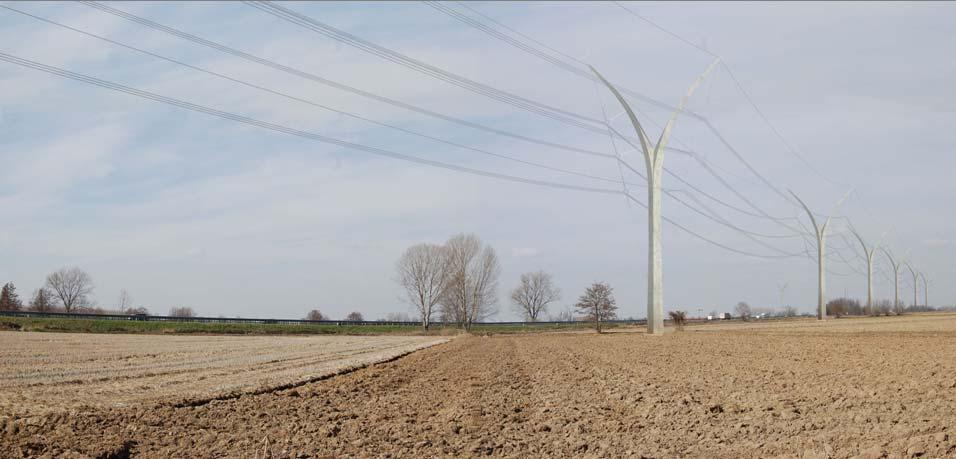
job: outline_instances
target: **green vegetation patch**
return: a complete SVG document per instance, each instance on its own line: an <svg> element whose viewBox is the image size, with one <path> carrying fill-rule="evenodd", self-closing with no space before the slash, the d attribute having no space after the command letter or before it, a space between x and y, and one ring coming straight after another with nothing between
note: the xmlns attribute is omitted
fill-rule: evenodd
<svg viewBox="0 0 956 459"><path fill-rule="evenodd" d="M163 334L208 334L231 335L381 335L385 334L408 335L424 335L419 325L373 325L293 324L218 323L124 320L5 317L0 325L0 330L16 330L41 332L92 333ZM565 324L525 324L475 325L470 332L477 335L494 334L506 334L582 330L593 329L593 323L578 322ZM427 335L450 335L462 332L454 327L433 326ZM605 324L609 328L614 328L620 324Z"/></svg>
<svg viewBox="0 0 956 459"><path fill-rule="evenodd" d="M348 325L318 324L296 325L274 324L175 322L165 322L155 321L43 318L16 318L10 317L3 320L19 326L22 331L51 332L92 333L174 334L213 334L236 335L312 335L335 334L366 335L393 334L420 334L420 327L401 325Z"/></svg>

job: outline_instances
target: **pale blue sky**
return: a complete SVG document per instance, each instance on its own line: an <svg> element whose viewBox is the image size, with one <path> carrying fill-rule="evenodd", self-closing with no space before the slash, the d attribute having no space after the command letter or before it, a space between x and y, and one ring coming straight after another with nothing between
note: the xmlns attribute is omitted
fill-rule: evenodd
<svg viewBox="0 0 956 459"><path fill-rule="evenodd" d="M156 313L184 304L205 315L298 317L316 307L336 318L358 309L371 319L407 309L393 280L394 260L412 243L441 241L458 232L474 232L497 249L503 266L498 320L514 318L506 298L521 272L542 269L552 272L564 295L558 307L571 304L591 281L606 280L615 288L623 316L644 317L646 289L646 214L620 197L535 187L407 163L242 125L0 62L0 281L14 281L25 298L49 272L67 264L81 266L95 278L97 303L112 307L122 289ZM836 185L807 169L771 132L720 68L691 99L690 108L708 118L749 163L783 190L791 188L822 214L849 188L856 191L840 210L871 240L887 231L886 244L929 274L931 303L953 304L952 259L956 251L952 212L956 97L952 3L634 3L631 9L721 55L760 107L800 153ZM521 165L365 123L152 58L5 10L0 10L0 52L172 97L348 141L469 167L563 183L620 189L618 185ZM613 153L608 137L561 124L425 76L238 3L110 3L114 7L336 81L453 116L562 144ZM602 103L613 116L621 109L604 89L453 19L421 2L293 3L285 6L355 35L471 79L586 116L600 118ZM492 152L600 176L620 178L615 161L553 149L428 118L235 58L74 3L3 3L14 8L300 98ZM502 3L468 3L474 9L558 50L592 64L617 83L673 105L712 59L608 3ZM788 283L785 301L809 312L815 301L816 269L811 259L767 260L741 256L704 243L665 224L665 301L667 309L729 310L739 300L759 306L778 304L778 284ZM774 216L797 217L799 210L758 181L700 122L686 117L677 124L673 146L695 150L740 192ZM773 252L665 198L666 216L722 243L750 252ZM686 156L668 154L665 165L700 188L738 207L746 205ZM830 275L828 296L864 296L865 279L834 258L831 268L849 276ZM706 202L737 226L773 236L788 232L780 226ZM658 124L669 114L635 99L632 103ZM804 250L798 239L765 239L783 251ZM893 286L877 274L876 296L891 299ZM627 151L624 159L643 171L641 156ZM665 188L688 189L665 175ZM445 5L477 19L473 12L451 3ZM905 288L900 295L910 303L913 290ZM630 129L619 116L615 128Z"/></svg>

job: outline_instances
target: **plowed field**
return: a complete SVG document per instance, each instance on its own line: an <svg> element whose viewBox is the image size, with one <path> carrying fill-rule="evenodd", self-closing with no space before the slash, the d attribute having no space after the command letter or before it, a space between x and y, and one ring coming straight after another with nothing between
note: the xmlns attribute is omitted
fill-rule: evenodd
<svg viewBox="0 0 956 459"><path fill-rule="evenodd" d="M956 315L925 316L709 326L653 337L637 333L580 334L576 333L461 338L395 360L297 387L180 407L159 403L22 417L7 420L0 446L0 456L104 456L110 453L143 457L435 457L487 455L517 457L955 457L956 448Z"/></svg>
<svg viewBox="0 0 956 459"><path fill-rule="evenodd" d="M34 415L66 409L118 407L154 402L181 404L251 392L261 392L326 376L348 368L384 360L440 342L445 339L409 336L238 337L218 336L156 336L52 333L0 332L0 415Z"/></svg>

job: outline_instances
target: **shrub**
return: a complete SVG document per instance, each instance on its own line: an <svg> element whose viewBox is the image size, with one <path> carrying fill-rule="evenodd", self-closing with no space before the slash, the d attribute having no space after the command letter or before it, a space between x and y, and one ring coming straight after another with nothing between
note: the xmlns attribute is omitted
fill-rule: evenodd
<svg viewBox="0 0 956 459"><path fill-rule="evenodd" d="M169 312L169 316L174 317L185 318L189 318L197 316L194 311L191 307L172 307Z"/></svg>
<svg viewBox="0 0 956 459"><path fill-rule="evenodd" d="M686 311L670 311L669 313L670 317L673 322L675 327L679 330L683 330L683 328L686 322Z"/></svg>

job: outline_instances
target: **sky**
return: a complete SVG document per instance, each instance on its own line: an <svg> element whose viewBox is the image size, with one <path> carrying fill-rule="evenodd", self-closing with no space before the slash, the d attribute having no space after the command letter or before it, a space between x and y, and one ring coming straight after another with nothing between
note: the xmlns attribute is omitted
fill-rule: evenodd
<svg viewBox="0 0 956 459"><path fill-rule="evenodd" d="M645 203L643 180L612 156L644 173L642 153L605 133L604 115L616 130L633 136L633 128L608 90L566 68L593 66L618 86L674 106L713 59L701 47L723 60L695 92L676 124L670 146L694 153L666 152L663 215L697 234L663 223L664 309L730 312L739 300L758 308L791 305L806 313L816 308L817 267L800 232L811 223L786 190L794 192L820 215L831 215L826 297L866 298L865 264L848 225L927 275L930 305L954 305L955 218L952 211L956 110L955 3L629 3L626 8L696 45L691 46L612 3L518 2L443 3L439 8L420 2L279 4L317 21L469 80L571 113L563 122L454 85L238 2L114 3L110 6L309 74L493 129L606 155L588 155L437 119L217 51L81 4L6 2L2 5L224 76L216 76L0 8L0 53L316 135L464 168L583 187L628 191ZM495 321L518 318L508 298L523 272L546 270L563 293L551 313L567 309L596 280L613 286L621 318L646 316L647 212L620 193L596 193L519 183L403 160L223 119L0 61L0 282L14 282L24 300L57 268L77 265L92 275L97 305L115 307L122 289L155 314L186 305L201 315L296 318L315 308L335 319L358 310L369 320L412 310L395 280L395 263L407 246L442 242L459 233L474 233L497 251L502 267ZM671 110L629 97L650 136L656 139ZM893 299L892 268L884 255L875 256L874 293L878 299ZM902 268L900 297L912 303L912 277ZM547 61L501 39L501 34L553 57ZM419 136L345 115L341 111L424 135Z"/></svg>

